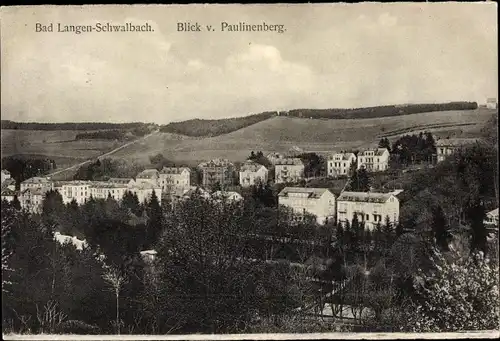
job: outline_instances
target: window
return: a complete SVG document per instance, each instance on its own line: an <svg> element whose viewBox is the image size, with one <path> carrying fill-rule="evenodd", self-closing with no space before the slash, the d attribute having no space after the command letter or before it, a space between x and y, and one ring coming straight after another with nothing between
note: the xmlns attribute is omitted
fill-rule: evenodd
<svg viewBox="0 0 500 341"><path fill-rule="evenodd" d="M366 220L369 221L369 214L366 214Z"/></svg>

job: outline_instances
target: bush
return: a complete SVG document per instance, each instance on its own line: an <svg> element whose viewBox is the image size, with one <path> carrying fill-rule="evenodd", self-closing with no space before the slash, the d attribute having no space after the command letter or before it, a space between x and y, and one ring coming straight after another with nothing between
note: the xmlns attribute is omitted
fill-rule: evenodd
<svg viewBox="0 0 500 341"><path fill-rule="evenodd" d="M95 335L100 333L100 328L94 325L91 325L79 320L69 320L62 323L57 332L61 334L80 334Z"/></svg>

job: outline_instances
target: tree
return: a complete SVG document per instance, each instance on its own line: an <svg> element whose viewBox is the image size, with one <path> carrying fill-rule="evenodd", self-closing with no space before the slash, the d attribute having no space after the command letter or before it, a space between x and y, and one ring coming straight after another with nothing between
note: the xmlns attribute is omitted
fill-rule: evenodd
<svg viewBox="0 0 500 341"><path fill-rule="evenodd" d="M120 307L119 303L120 297L120 292L126 282L127 284L127 279L117 268L111 267L102 275L103 280L109 284L115 295L116 301L116 318L115 323L116 331L119 336L120 332L120 328L121 324L120 315Z"/></svg>
<svg viewBox="0 0 500 341"><path fill-rule="evenodd" d="M499 302L498 279L498 266L493 266L490 261L481 251L464 258L453 252L451 259L438 251L433 258L434 267L430 270L420 270L415 279L416 299L407 314L408 328L418 332L437 332L483 330L493 330L498 329L499 313L499 305L492 302Z"/></svg>
<svg viewBox="0 0 500 341"><path fill-rule="evenodd" d="M387 137L383 138L379 141L378 147L381 148L386 148L390 151L389 152L391 151L390 142Z"/></svg>
<svg viewBox="0 0 500 341"><path fill-rule="evenodd" d="M147 227L146 246L148 248L156 242L162 231L164 222L164 218L162 208L160 205L155 191L153 191L150 199L147 203L146 208L148 219Z"/></svg>
<svg viewBox="0 0 500 341"><path fill-rule="evenodd" d="M142 212L141 206L139 202L138 198L136 194L129 191L126 191L123 197L121 202L121 206L129 210L134 214L137 216L140 216Z"/></svg>
<svg viewBox="0 0 500 341"><path fill-rule="evenodd" d="M435 242L439 249L443 251L448 251L448 246L450 239L450 233L448 232L447 223L445 215L441 206L435 206L432 210L432 223L431 225L434 236Z"/></svg>
<svg viewBox="0 0 500 341"><path fill-rule="evenodd" d="M18 195L14 195L13 201L11 203L12 207L13 207L18 210L22 209L21 208L21 204L17 196Z"/></svg>

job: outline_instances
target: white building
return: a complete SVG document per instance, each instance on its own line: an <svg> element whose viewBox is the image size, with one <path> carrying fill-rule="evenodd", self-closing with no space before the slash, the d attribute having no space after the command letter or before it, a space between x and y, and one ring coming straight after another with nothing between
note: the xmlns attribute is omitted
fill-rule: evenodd
<svg viewBox="0 0 500 341"><path fill-rule="evenodd" d="M75 200L78 205L82 205L90 198L91 194L91 189L92 181L74 180L72 181L68 181L62 182L57 185L57 189L60 193L65 204L69 203L74 200Z"/></svg>
<svg viewBox="0 0 500 341"><path fill-rule="evenodd" d="M304 172L305 168L304 164L301 159L297 158L287 158L276 161L275 168L275 182L278 183L296 182L304 178Z"/></svg>
<svg viewBox="0 0 500 341"><path fill-rule="evenodd" d="M319 224L323 224L330 220L335 220L336 210L336 202L335 195L325 188L314 188L292 187L286 187L279 193L278 198L279 205L283 205L291 208L294 213L300 215L307 213L315 215Z"/></svg>
<svg viewBox="0 0 500 341"><path fill-rule="evenodd" d="M239 173L239 182L242 187L247 187L258 184L258 183L265 184L268 182L268 169L264 166L255 162L251 161L246 161L241 167Z"/></svg>
<svg viewBox="0 0 500 341"><path fill-rule="evenodd" d="M46 191L40 188L28 188L21 192L19 200L20 200L21 208L26 210L32 213L41 213L42 209L43 201Z"/></svg>
<svg viewBox="0 0 500 341"><path fill-rule="evenodd" d="M158 185L154 185L148 182L138 182L133 186L128 188L129 191L137 195L138 199L140 203L145 203L145 202L150 200L152 196L153 192L155 192L157 198L160 205L161 205L162 191L161 187Z"/></svg>
<svg viewBox="0 0 500 341"><path fill-rule="evenodd" d="M212 194L212 198L216 199L217 200L224 200L237 202L243 200L243 197L238 192L230 191L217 191Z"/></svg>
<svg viewBox="0 0 500 341"><path fill-rule="evenodd" d="M496 209L491 211L487 213L486 212L486 217L484 221L484 225L488 227L494 227L499 225L499 210L498 208Z"/></svg>
<svg viewBox="0 0 500 341"><path fill-rule="evenodd" d="M352 163L356 161L356 157L354 153L348 152L343 152L339 153L335 153L329 156L327 163L327 168L328 176L335 177L341 175L348 175Z"/></svg>
<svg viewBox="0 0 500 341"><path fill-rule="evenodd" d="M73 236L63 235L59 232L55 232L54 235L54 240L55 240L62 245L66 244L70 244L74 245L76 249L81 251L82 250L88 245L86 241L84 240L79 240L77 237Z"/></svg>
<svg viewBox="0 0 500 341"><path fill-rule="evenodd" d="M375 172L384 171L389 168L389 160L390 154L387 148L379 148L371 150L366 150L358 153L358 157L357 158L358 164L357 168L359 169L363 167L369 172Z"/></svg>
<svg viewBox="0 0 500 341"><path fill-rule="evenodd" d="M176 189L189 189L191 182L191 170L187 167L164 167L159 173L159 183L163 191L167 191L169 192Z"/></svg>
<svg viewBox="0 0 500 341"><path fill-rule="evenodd" d="M394 193L355 192L342 192L337 199L337 218L340 223L344 223L348 220L351 222L356 213L359 221L365 223L365 227L372 230L378 222L385 224L386 217L388 216L391 223L398 223L399 219L399 201Z"/></svg>
<svg viewBox="0 0 500 341"><path fill-rule="evenodd" d="M42 177L34 177L30 178L25 180L26 181L21 182L20 187L21 192L22 192L27 189L40 189L44 192L53 189L53 184L48 178Z"/></svg>
<svg viewBox="0 0 500 341"><path fill-rule="evenodd" d="M106 199L110 197L117 201L121 200L126 192L129 188L129 184L120 184L111 182L92 182L90 185L90 194L92 198L99 199Z"/></svg>
<svg viewBox="0 0 500 341"><path fill-rule="evenodd" d="M472 144L478 142L478 139L468 138L452 138L448 139L440 139L436 141L437 157L437 162L441 162L445 160L449 156L453 154L460 149Z"/></svg>
<svg viewBox="0 0 500 341"><path fill-rule="evenodd" d="M159 184L159 174L158 170L154 169L146 169L138 174L135 181L138 183L145 183L143 182L149 183L154 186L158 186Z"/></svg>
<svg viewBox="0 0 500 341"><path fill-rule="evenodd" d="M5 180L10 179L11 179L11 173L6 170L1 170L1 184L3 184Z"/></svg>
<svg viewBox="0 0 500 341"><path fill-rule="evenodd" d="M111 178L106 182L113 184L120 185L124 185L128 187L130 187L134 186L136 182L135 181L133 178Z"/></svg>

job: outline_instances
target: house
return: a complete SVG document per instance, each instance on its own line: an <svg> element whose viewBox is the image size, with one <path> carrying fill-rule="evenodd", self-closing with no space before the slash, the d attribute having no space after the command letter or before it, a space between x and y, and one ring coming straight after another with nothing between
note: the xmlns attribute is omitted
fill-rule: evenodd
<svg viewBox="0 0 500 341"><path fill-rule="evenodd" d="M7 179L11 179L11 173L6 170L2 169L1 172L1 184L3 184Z"/></svg>
<svg viewBox="0 0 500 341"><path fill-rule="evenodd" d="M190 187L191 171L188 167L164 167L159 173L159 183L163 191L170 192L176 188L186 189Z"/></svg>
<svg viewBox="0 0 500 341"><path fill-rule="evenodd" d="M157 198L160 205L161 205L162 194L162 190L159 185L155 185L146 181L138 182L128 188L129 191L136 195L140 203L144 203L151 199L153 192L154 192Z"/></svg>
<svg viewBox="0 0 500 341"><path fill-rule="evenodd" d="M46 192L41 188L28 188L21 192L19 200L20 200L21 208L26 210L32 213L41 213L42 209L43 202L44 196Z"/></svg>
<svg viewBox="0 0 500 341"><path fill-rule="evenodd" d="M157 257L157 251L153 250L143 250L145 251L140 251L140 254L142 258L145 262L150 263L154 261Z"/></svg>
<svg viewBox="0 0 500 341"><path fill-rule="evenodd" d="M300 215L307 213L315 215L319 224L323 224L330 220L335 220L336 210L336 200L335 195L325 188L285 187L278 195L278 199L279 205L283 205L291 208L294 213Z"/></svg>
<svg viewBox="0 0 500 341"><path fill-rule="evenodd" d="M304 178L304 174L305 166L301 159L297 158L286 158L280 160L276 162L275 167L275 182L278 183L296 182Z"/></svg>
<svg viewBox="0 0 500 341"><path fill-rule="evenodd" d="M33 177L28 179L27 179L20 184L20 191L22 192L26 190L27 189L40 189L44 192L48 191L52 189L53 189L53 184L48 178L42 177Z"/></svg>
<svg viewBox="0 0 500 341"><path fill-rule="evenodd" d="M270 152L266 157L273 165L277 164L275 163L285 158L284 155L276 152Z"/></svg>
<svg viewBox="0 0 500 341"><path fill-rule="evenodd" d="M63 235L59 232L55 232L54 235L54 240L55 240L62 245L66 244L70 244L74 245L76 249L81 251L82 250L88 245L86 241L85 240L81 240L74 236L73 237L71 236Z"/></svg>
<svg viewBox="0 0 500 341"><path fill-rule="evenodd" d="M99 199L106 199L110 197L117 201L121 200L128 189L130 185L126 184L120 184L107 181L108 182L92 182L90 185L90 194L92 198Z"/></svg>
<svg viewBox="0 0 500 341"><path fill-rule="evenodd" d="M487 213L486 212L486 217L484 220L484 225L488 227L498 227L499 223L499 209L497 208Z"/></svg>
<svg viewBox="0 0 500 341"><path fill-rule="evenodd" d="M337 218L339 223L345 223L347 220L352 221L354 214L356 214L360 222L364 222L367 229L374 229L377 223L385 224L386 217L389 217L389 221L394 224L399 222L399 200L394 193L357 192L349 192L343 191L337 199Z"/></svg>
<svg viewBox="0 0 500 341"><path fill-rule="evenodd" d="M440 139L436 141L437 158L437 162L441 162L445 160L448 156L453 154L457 151L467 146L478 142L478 139L468 138L451 138L447 139Z"/></svg>
<svg viewBox="0 0 500 341"><path fill-rule="evenodd" d="M159 174L158 170L154 169L146 169L138 174L135 181L138 183L149 183L154 186L158 186L159 184Z"/></svg>
<svg viewBox="0 0 500 341"><path fill-rule="evenodd" d="M489 109L496 109L498 108L497 99L495 98L488 98L486 103L486 107Z"/></svg>
<svg viewBox="0 0 500 341"><path fill-rule="evenodd" d="M258 183L265 184L268 182L268 169L264 166L255 162L251 161L247 161L240 167L239 176L239 182L242 187L247 187L258 184Z"/></svg>
<svg viewBox="0 0 500 341"><path fill-rule="evenodd" d="M235 202L243 200L243 197L238 192L230 191L217 191L212 194L212 198L216 199L217 200L222 200L233 201Z"/></svg>
<svg viewBox="0 0 500 341"><path fill-rule="evenodd" d="M327 166L327 175L333 177L341 175L348 175L352 163L356 161L356 156L354 153L341 151L340 153L334 153L328 157Z"/></svg>
<svg viewBox="0 0 500 341"><path fill-rule="evenodd" d="M234 165L226 159L215 159L208 162L202 162L198 167L202 173L202 186L205 188L210 188L218 183L223 189L233 184L233 179Z"/></svg>
<svg viewBox="0 0 500 341"><path fill-rule="evenodd" d="M78 205L82 205L90 198L91 194L91 189L92 181L74 180L72 181L68 181L62 182L57 184L57 189L60 193L65 204L69 203L75 200Z"/></svg>
<svg viewBox="0 0 500 341"><path fill-rule="evenodd" d="M6 187L1 190L1 199L2 201L5 200L8 202L12 202L17 194L15 191L7 187Z"/></svg>
<svg viewBox="0 0 500 341"><path fill-rule="evenodd" d="M389 160L390 154L387 148L376 148L378 149L373 149L362 151L358 153L357 160L357 170L363 167L369 172L375 172L384 171L389 168Z"/></svg>

